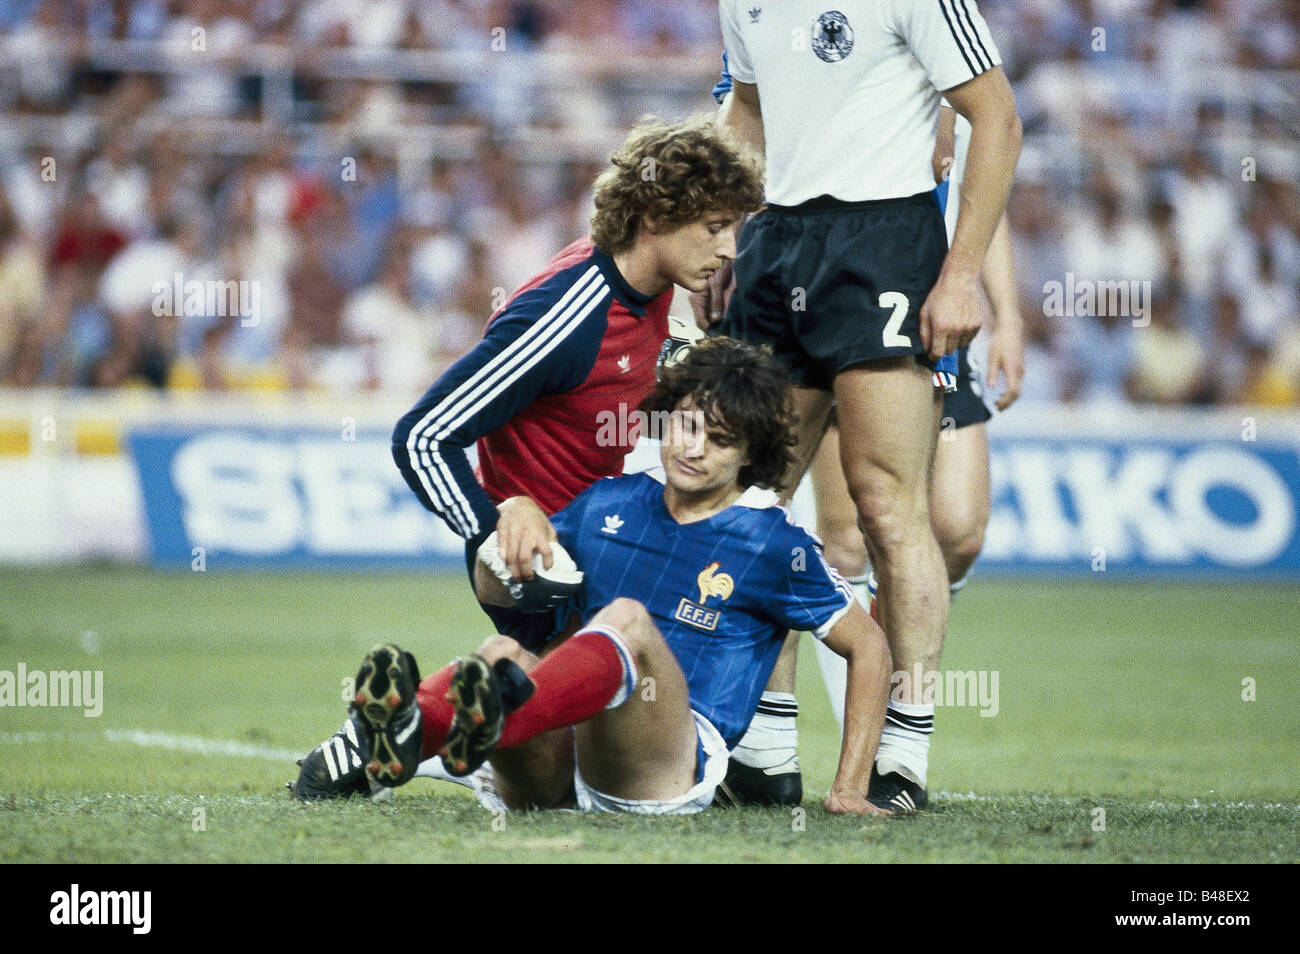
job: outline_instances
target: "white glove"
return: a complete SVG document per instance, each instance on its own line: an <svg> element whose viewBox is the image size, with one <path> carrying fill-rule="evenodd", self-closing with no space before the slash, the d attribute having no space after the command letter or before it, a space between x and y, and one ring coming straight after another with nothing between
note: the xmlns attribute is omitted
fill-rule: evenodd
<svg viewBox="0 0 1300 954"><path fill-rule="evenodd" d="M552 566L549 570L544 567L543 555L535 553L533 559L534 577L530 580L519 581L512 577L501 554L497 532L493 531L480 546L476 556L506 587L517 608L525 613L536 613L549 611L560 605L580 591L585 576L563 546L556 541L552 541Z"/></svg>

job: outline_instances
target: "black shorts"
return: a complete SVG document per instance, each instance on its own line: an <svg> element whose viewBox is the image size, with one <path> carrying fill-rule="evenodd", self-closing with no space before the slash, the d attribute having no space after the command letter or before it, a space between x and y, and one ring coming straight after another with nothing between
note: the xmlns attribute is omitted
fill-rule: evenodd
<svg viewBox="0 0 1300 954"><path fill-rule="evenodd" d="M983 399L982 371L977 362L972 362L967 348L961 348L958 353L957 390L944 394L941 429L952 428L958 429L975 424L987 422L993 415Z"/></svg>
<svg viewBox="0 0 1300 954"><path fill-rule="evenodd" d="M932 191L905 198L848 203L825 196L792 207L770 206L750 219L741 231L735 268L736 288L717 332L771 348L798 386L829 390L836 374L849 367L876 360L923 354L919 330L919 310L936 281L947 249L944 219Z"/></svg>

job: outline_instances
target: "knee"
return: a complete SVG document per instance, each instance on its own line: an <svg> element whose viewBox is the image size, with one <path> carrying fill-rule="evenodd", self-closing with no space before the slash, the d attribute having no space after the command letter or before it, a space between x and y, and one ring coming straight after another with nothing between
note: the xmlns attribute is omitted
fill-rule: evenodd
<svg viewBox="0 0 1300 954"><path fill-rule="evenodd" d="M850 485L850 491L859 515L862 531L870 537L874 545L886 551L911 539L920 526L927 524L929 519L927 498L923 488L918 492L891 478L854 481Z"/></svg>
<svg viewBox="0 0 1300 954"><path fill-rule="evenodd" d="M982 549L987 521L979 518L978 514L966 514L967 519L936 519L934 523L935 535L941 549L950 584L966 575Z"/></svg>
<svg viewBox="0 0 1300 954"><path fill-rule="evenodd" d="M602 623L620 631L640 628L644 621L649 619L648 611L639 601L625 597L620 597L613 600L602 609L592 621Z"/></svg>
<svg viewBox="0 0 1300 954"><path fill-rule="evenodd" d="M832 530L823 535L824 553L826 560L844 576L850 579L861 577L866 571L867 557L865 542L861 532L855 525Z"/></svg>
<svg viewBox="0 0 1300 954"><path fill-rule="evenodd" d="M653 646L663 642L645 606L634 599L621 597L612 601L593 618L592 623L606 626L617 632L629 650L641 664Z"/></svg>
<svg viewBox="0 0 1300 954"><path fill-rule="evenodd" d="M501 634L488 637L477 650L477 654L489 663L493 663L502 658L508 658L525 668L530 668L526 663L530 660L535 663L536 658L530 653L517 641L511 637Z"/></svg>

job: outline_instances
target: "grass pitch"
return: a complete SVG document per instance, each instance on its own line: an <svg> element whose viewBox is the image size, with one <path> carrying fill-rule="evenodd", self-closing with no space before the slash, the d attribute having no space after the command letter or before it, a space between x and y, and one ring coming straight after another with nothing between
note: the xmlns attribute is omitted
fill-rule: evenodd
<svg viewBox="0 0 1300 954"><path fill-rule="evenodd" d="M975 581L955 603L944 670L998 673L997 715L981 716L979 706L939 708L930 772L932 810L916 818L881 821L827 816L819 805L833 775L839 739L809 646L800 664L800 738L806 793L803 811L752 809L667 819L535 814L493 819L458 786L416 779L390 803L296 804L281 787L296 773L292 760L329 734L343 719L342 683L374 642L390 639L412 649L426 672L474 646L488 631L460 576L239 574L57 569L0 571L0 670L102 670L103 714L93 719L74 708L0 707L0 861L130 862L356 861L380 839L406 861L1183 862L1296 861L1300 856L1300 653L1300 590L1280 586Z"/></svg>

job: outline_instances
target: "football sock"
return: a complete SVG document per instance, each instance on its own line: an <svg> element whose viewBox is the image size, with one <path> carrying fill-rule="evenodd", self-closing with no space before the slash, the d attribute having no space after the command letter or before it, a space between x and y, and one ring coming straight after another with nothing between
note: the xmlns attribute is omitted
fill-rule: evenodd
<svg viewBox="0 0 1300 954"><path fill-rule="evenodd" d="M955 598L968 582L970 574L969 570L965 575L950 584L950 600Z"/></svg>
<svg viewBox="0 0 1300 954"><path fill-rule="evenodd" d="M498 747L509 748L547 730L584 721L606 708L613 708L625 701L637 685L637 673L632 655L619 635L610 628L593 626L572 636L528 673L537 688L528 702L515 712L508 715ZM445 700L458 663L452 663L421 681L416 698L422 714L422 759L434 758L444 745L454 719L454 706Z"/></svg>
<svg viewBox="0 0 1300 954"><path fill-rule="evenodd" d="M813 639L815 653L827 691L833 713L841 729L843 725L845 694L847 683L847 661L826 646L822 640Z"/></svg>
<svg viewBox="0 0 1300 954"><path fill-rule="evenodd" d="M635 691L638 680L634 659L621 636L610 627L597 625L588 627L572 636L539 663L529 674L537 688L528 702L507 717L498 748L510 748L546 731L583 722L607 708L617 708Z"/></svg>
<svg viewBox="0 0 1300 954"><path fill-rule="evenodd" d="M882 776L895 771L924 788L928 766L928 754L934 721L935 704L914 704L898 702L891 699L886 707L886 719L876 759L877 770Z"/></svg>
<svg viewBox="0 0 1300 954"><path fill-rule="evenodd" d="M798 771L797 754L798 737L796 723L798 708L794 695L790 693L765 691L762 695L752 722L731 756L741 763L754 768L771 769L793 761L792 771Z"/></svg>
<svg viewBox="0 0 1300 954"><path fill-rule="evenodd" d="M828 694L832 710L842 731L844 719L844 706L847 683L847 660L828 648L822 640L814 640L814 649ZM864 609L871 610L875 589L874 578L867 573L860 577L847 578L857 600Z"/></svg>
<svg viewBox="0 0 1300 954"><path fill-rule="evenodd" d="M454 708L445 698L449 690L452 677L458 664L452 663L422 680L417 691L417 702L422 714L421 733L422 759L426 760L435 757L444 744L454 718Z"/></svg>

